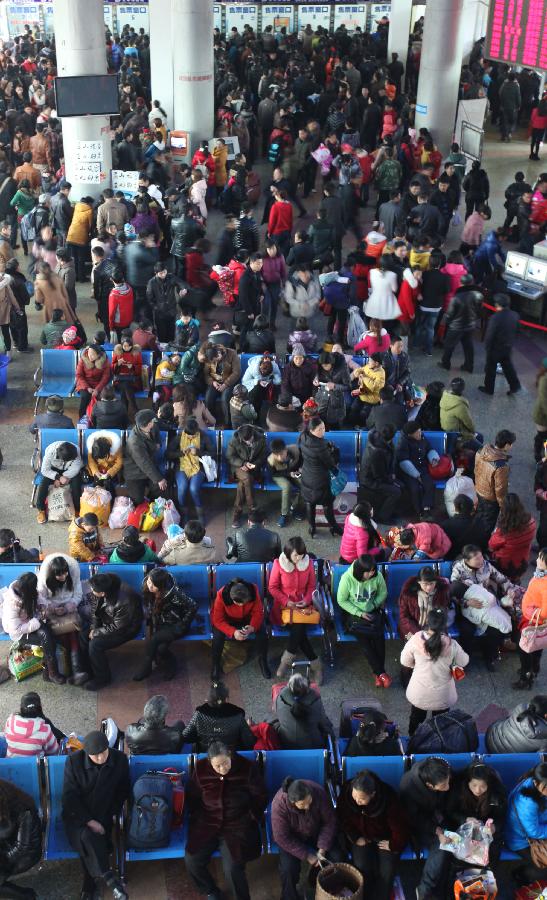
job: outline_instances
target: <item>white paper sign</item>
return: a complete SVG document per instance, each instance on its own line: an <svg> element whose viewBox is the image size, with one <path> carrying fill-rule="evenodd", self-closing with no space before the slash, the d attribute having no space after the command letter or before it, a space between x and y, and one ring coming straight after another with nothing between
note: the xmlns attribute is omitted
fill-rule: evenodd
<svg viewBox="0 0 547 900"><path fill-rule="evenodd" d="M140 4L128 5L116 5L118 29L121 31L125 25L133 26L138 31L142 26L147 34L149 31L149 11L148 6Z"/></svg>
<svg viewBox="0 0 547 900"><path fill-rule="evenodd" d="M78 162L96 162L101 163L103 160L103 145L102 141L78 141L75 155Z"/></svg>
<svg viewBox="0 0 547 900"><path fill-rule="evenodd" d="M292 32L294 28L294 6L283 4L264 4L262 7L262 32L269 25L273 26L275 32L281 31L282 26L286 28L288 32Z"/></svg>
<svg viewBox="0 0 547 900"><path fill-rule="evenodd" d="M367 21L367 7L365 3L347 3L335 7L334 18L334 25L335 29L344 24L348 31L354 31L358 26L365 32Z"/></svg>
<svg viewBox="0 0 547 900"><path fill-rule="evenodd" d="M214 28L218 28L222 33L222 8L220 4L213 4L213 20Z"/></svg>
<svg viewBox="0 0 547 900"><path fill-rule="evenodd" d="M111 176L112 178L112 189L115 191L121 191L131 197L138 193L139 177L139 173L134 171L112 170Z"/></svg>
<svg viewBox="0 0 547 900"><path fill-rule="evenodd" d="M76 183L97 184L101 183L101 162L78 162L75 166L72 177Z"/></svg>
<svg viewBox="0 0 547 900"><path fill-rule="evenodd" d="M298 7L298 27L301 29L310 24L314 29L320 26L328 29L330 25L330 6L326 5L315 5L303 5Z"/></svg>
<svg viewBox="0 0 547 900"><path fill-rule="evenodd" d="M254 4L241 4L225 4L226 20L226 32L228 35L233 27L237 27L241 33L245 24L250 25L256 32L258 20L258 7Z"/></svg>

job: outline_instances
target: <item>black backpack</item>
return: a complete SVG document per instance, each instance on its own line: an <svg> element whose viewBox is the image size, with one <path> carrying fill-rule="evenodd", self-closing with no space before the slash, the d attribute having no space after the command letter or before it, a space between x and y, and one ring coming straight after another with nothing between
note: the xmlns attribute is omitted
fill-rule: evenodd
<svg viewBox="0 0 547 900"><path fill-rule="evenodd" d="M408 754L463 753L477 751L479 741L476 723L472 717L462 710L455 709L428 719L420 725L409 741L407 750Z"/></svg>
<svg viewBox="0 0 547 900"><path fill-rule="evenodd" d="M128 846L137 850L151 850L169 846L173 811L173 786L168 774L163 772L151 771L137 778L134 784L132 792L133 796L128 841Z"/></svg>

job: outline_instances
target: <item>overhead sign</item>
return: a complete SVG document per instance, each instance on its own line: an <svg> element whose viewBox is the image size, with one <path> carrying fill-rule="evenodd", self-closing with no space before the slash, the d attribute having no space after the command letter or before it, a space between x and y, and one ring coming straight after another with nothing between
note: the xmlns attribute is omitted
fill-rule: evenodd
<svg viewBox="0 0 547 900"><path fill-rule="evenodd" d="M11 3L7 4L7 22L10 38L24 33L26 25L35 26L39 26L40 22L40 3Z"/></svg>
<svg viewBox="0 0 547 900"><path fill-rule="evenodd" d="M377 22L384 17L389 18L391 14L391 2L385 3L370 3L370 22L369 29L371 33L378 30Z"/></svg>
<svg viewBox="0 0 547 900"><path fill-rule="evenodd" d="M340 5L336 4L334 12L334 25L335 29L339 27L343 24L348 31L355 31L358 26L363 30L366 30L367 20L367 5L364 3L346 3Z"/></svg>
<svg viewBox="0 0 547 900"><path fill-rule="evenodd" d="M239 4L229 3L225 4L226 26L226 32L228 35L233 27L237 27L241 33L245 25L249 25L256 31L258 23L258 6L255 4Z"/></svg>
<svg viewBox="0 0 547 900"><path fill-rule="evenodd" d="M298 7L298 24L300 29L309 24L315 29L319 26L329 29L330 25L330 6L327 5L307 4Z"/></svg>
<svg viewBox="0 0 547 900"><path fill-rule="evenodd" d="M279 32L283 27L287 29L287 32L292 32L294 27L294 6L283 4L264 4L262 7L262 32L268 26L272 26L275 32Z"/></svg>
<svg viewBox="0 0 547 900"><path fill-rule="evenodd" d="M218 28L222 33L222 8L220 4L213 4L213 22L214 28Z"/></svg>
<svg viewBox="0 0 547 900"><path fill-rule="evenodd" d="M120 33L125 25L131 26L137 31L141 28L145 29L145 33L149 33L149 11L148 6L141 3L131 5L124 3L116 7L116 11L118 30Z"/></svg>
<svg viewBox="0 0 547 900"><path fill-rule="evenodd" d="M500 61L513 65L519 65L547 71L547 5L544 0L520 0L516 3L512 0L491 0L484 57L490 59Z"/></svg>
<svg viewBox="0 0 547 900"><path fill-rule="evenodd" d="M138 193L139 179L139 173L134 171L112 170L111 175L111 184L113 192L122 191L124 195L131 198Z"/></svg>
<svg viewBox="0 0 547 900"><path fill-rule="evenodd" d="M114 33L113 10L113 6L105 3L103 7L104 13L104 21L109 30L112 34Z"/></svg>

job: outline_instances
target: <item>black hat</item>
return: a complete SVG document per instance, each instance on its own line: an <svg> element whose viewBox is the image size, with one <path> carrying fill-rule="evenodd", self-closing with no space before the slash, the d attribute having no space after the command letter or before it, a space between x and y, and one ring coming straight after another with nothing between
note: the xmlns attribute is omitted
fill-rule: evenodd
<svg viewBox="0 0 547 900"><path fill-rule="evenodd" d="M97 755L105 751L109 746L107 737L103 732L96 730L87 734L84 739L84 750L89 755Z"/></svg>

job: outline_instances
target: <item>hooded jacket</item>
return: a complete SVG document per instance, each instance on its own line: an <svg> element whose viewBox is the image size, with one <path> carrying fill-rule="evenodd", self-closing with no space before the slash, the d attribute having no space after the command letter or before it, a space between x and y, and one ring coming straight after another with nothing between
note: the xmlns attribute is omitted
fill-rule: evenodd
<svg viewBox="0 0 547 900"><path fill-rule="evenodd" d="M383 484L394 482L394 464L395 454L393 443L385 441L379 431L374 430L369 432L367 444L364 453L362 454L359 475L360 485L371 490L380 490Z"/></svg>
<svg viewBox="0 0 547 900"><path fill-rule="evenodd" d="M275 337L272 331L267 328L259 328L255 327L247 333L244 344L243 352L262 354L266 353L275 354L276 350L275 341Z"/></svg>
<svg viewBox="0 0 547 900"><path fill-rule="evenodd" d="M91 475L98 479L106 477L113 478L119 473L122 467L123 457L121 446L121 439L118 434L104 430L99 430L90 435L87 440L87 454L88 460L87 467ZM92 454L93 447L95 443L99 438L104 438L110 443L109 455L103 459L95 460Z"/></svg>
<svg viewBox="0 0 547 900"><path fill-rule="evenodd" d="M379 392L385 386L386 374L384 369L381 365L374 369L367 362L367 364L355 370L354 373L357 377L356 382L359 389L359 400L364 403L375 405L380 402Z"/></svg>
<svg viewBox="0 0 547 900"><path fill-rule="evenodd" d="M398 627L400 635L404 639L407 634L416 634L420 629L420 607L418 598L419 586L417 576L412 576L404 582L399 598L399 616ZM430 601L430 608L440 608L448 611L450 603L449 583L443 578L436 578L436 589Z"/></svg>
<svg viewBox="0 0 547 900"><path fill-rule="evenodd" d="M236 351L230 348L224 348L224 355L222 359L222 373L219 373L218 368L219 362L215 360L210 362L206 361L204 365L204 377L208 387L215 381L225 384L231 388L241 380L241 366L239 357Z"/></svg>
<svg viewBox="0 0 547 900"><path fill-rule="evenodd" d="M132 287L125 282L116 286L110 291L108 303L108 307L109 327L111 330L115 328L121 329L128 328L133 319L134 301L134 293Z"/></svg>
<svg viewBox="0 0 547 900"><path fill-rule="evenodd" d="M125 481L143 481L148 480L157 485L162 480L163 476L157 467L155 460L157 445L154 438L135 425L128 438L125 446L123 466Z"/></svg>
<svg viewBox="0 0 547 900"><path fill-rule="evenodd" d="M83 464L79 452L75 459L65 462L58 457L57 453L62 444L68 443L64 441L53 441L46 449L43 457L40 471L43 476L53 481L61 475L70 480L78 475Z"/></svg>
<svg viewBox="0 0 547 900"><path fill-rule="evenodd" d="M234 579L217 592L211 611L211 622L214 628L220 631L229 639L233 639L235 631L246 625L250 625L254 628L255 632L261 629L264 621L264 610L257 586L242 579ZM250 592L252 599L244 604L239 605L230 600L230 591L235 582L244 583Z"/></svg>
<svg viewBox="0 0 547 900"><path fill-rule="evenodd" d="M277 363L274 359L270 360L272 365L272 373L268 376L263 376L260 372L260 366L263 356L257 355L249 360L249 363L244 375L241 383L246 387L249 393L258 385L261 380L266 380L275 385L281 385L281 372Z"/></svg>
<svg viewBox="0 0 547 900"><path fill-rule="evenodd" d="M197 753L207 752L209 745L214 741L222 741L235 751L253 749L255 742L255 738L246 720L245 713L243 709L231 703L224 702L220 704L213 705L206 703L197 707L185 728L182 735L184 742L195 744Z"/></svg>
<svg viewBox="0 0 547 900"><path fill-rule="evenodd" d="M312 797L312 804L305 810L301 810L288 800L288 794L280 787L273 799L271 811L272 834L275 841L282 850L299 860L305 861L310 851L310 847L318 847L328 851L335 841L337 826L335 813L325 789L313 781L303 780Z"/></svg>
<svg viewBox="0 0 547 900"><path fill-rule="evenodd" d="M442 638L443 649L437 660L433 660L427 652L425 645L426 639L426 631L418 631L404 644L401 655L401 665L413 670L406 692L407 701L421 710L434 711L453 707L457 701L456 683L452 675L452 666L466 667L470 659L458 643L445 634Z"/></svg>
<svg viewBox="0 0 547 900"><path fill-rule="evenodd" d="M387 598L387 589L385 581L381 573L377 572L374 577L366 581L359 581L353 574L353 563L344 573L340 580L336 600L338 604L344 612L352 616L357 617L383 609Z"/></svg>
<svg viewBox="0 0 547 900"><path fill-rule="evenodd" d="M333 726L325 711L321 698L311 687L303 697L295 697L286 685L276 697L273 717L271 723L277 732L283 750L301 750L325 747L327 735L334 735Z"/></svg>
<svg viewBox="0 0 547 900"><path fill-rule="evenodd" d="M75 517L70 523L68 531L68 542L70 555L75 559L81 562L88 562L93 560L102 549L102 540L100 534L100 529L97 529L94 534L89 534L85 532L82 526L80 517Z"/></svg>
<svg viewBox="0 0 547 900"><path fill-rule="evenodd" d="M112 553L109 559L109 564L133 564L137 563L142 564L150 562L159 562L158 558L155 552L145 542L139 542L136 546L132 545L125 545L122 540Z"/></svg>
<svg viewBox="0 0 547 900"><path fill-rule="evenodd" d="M298 444L302 457L302 472L300 482L301 495L305 503L329 505L333 503L333 498L330 487L330 472L336 467L338 459L338 451L332 443L323 437L317 437L309 431L305 431L300 434Z"/></svg>
<svg viewBox="0 0 547 900"><path fill-rule="evenodd" d="M93 409L91 419L91 427L107 431L111 428L121 429L122 430L127 428L129 424L129 420L127 410L121 399L115 398L112 400L99 400Z"/></svg>
<svg viewBox="0 0 547 900"><path fill-rule="evenodd" d="M469 401L463 397L445 389L441 397L440 404L440 421L442 430L446 432L458 432L466 442L473 438L476 430L470 412L469 405Z"/></svg>
<svg viewBox="0 0 547 900"><path fill-rule="evenodd" d="M62 552L48 554L44 559L39 569L37 586L41 605L47 609L59 606L64 606L67 612L74 611L82 600L82 589L78 562L72 557ZM50 573L52 561L60 556L67 562L72 583L72 589L61 588L53 595L46 583Z"/></svg>
<svg viewBox="0 0 547 900"><path fill-rule="evenodd" d="M425 522L409 523L406 527L410 529L414 532L414 541L416 548L426 554L431 559L444 559L446 553L450 551L451 544L450 540L441 527L435 523Z"/></svg>
<svg viewBox="0 0 547 900"><path fill-rule="evenodd" d="M176 320L176 329L175 344L180 350L185 350L199 343L199 333L200 321L194 317L187 323L183 322L181 318Z"/></svg>
<svg viewBox="0 0 547 900"><path fill-rule="evenodd" d="M531 711L527 703L520 703L507 717L497 720L488 727L485 737L486 748L489 753L524 753L545 752L547 748L547 720Z"/></svg>
<svg viewBox="0 0 547 900"><path fill-rule="evenodd" d="M363 522L353 513L349 513L346 517L344 524L344 530L340 547L340 556L348 562L352 562L357 559L360 555L365 554L377 555L380 551L380 546L371 545L371 541L369 533Z"/></svg>
<svg viewBox="0 0 547 900"><path fill-rule="evenodd" d="M290 315L295 318L302 317L311 317L317 310L321 296L321 288L318 280L314 275L309 281L307 285L301 280L295 271L287 280L284 289L284 298L289 307Z"/></svg>
<svg viewBox="0 0 547 900"><path fill-rule="evenodd" d="M281 611L287 607L289 601L296 602L304 600L308 607L312 607L312 594L316 587L316 577L313 562L307 554L295 564L282 552L273 563L268 582L268 591L273 600L273 604L270 614L270 621L277 625L281 625Z"/></svg>
<svg viewBox="0 0 547 900"><path fill-rule="evenodd" d="M478 496L491 502L497 502L500 507L508 493L510 468L509 463L510 455L505 451L490 444L485 444L477 453L475 459L475 485Z"/></svg>

